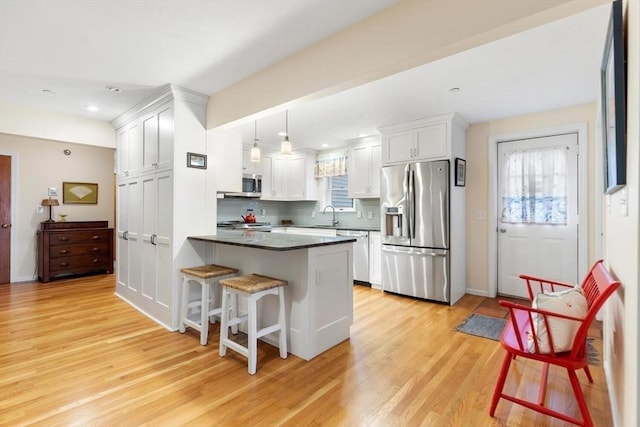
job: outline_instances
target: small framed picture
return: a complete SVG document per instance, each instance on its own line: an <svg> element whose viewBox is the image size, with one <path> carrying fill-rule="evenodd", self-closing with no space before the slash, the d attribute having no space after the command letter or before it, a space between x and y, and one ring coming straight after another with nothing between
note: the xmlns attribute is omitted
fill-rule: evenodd
<svg viewBox="0 0 640 427"><path fill-rule="evenodd" d="M455 158L455 186L459 186L464 187L466 182L466 160L459 158Z"/></svg>
<svg viewBox="0 0 640 427"><path fill-rule="evenodd" d="M203 169L207 169L207 156L204 154L200 154L188 152L187 155L187 167Z"/></svg>
<svg viewBox="0 0 640 427"><path fill-rule="evenodd" d="M62 192L64 204L98 204L98 183L68 182L63 182Z"/></svg>

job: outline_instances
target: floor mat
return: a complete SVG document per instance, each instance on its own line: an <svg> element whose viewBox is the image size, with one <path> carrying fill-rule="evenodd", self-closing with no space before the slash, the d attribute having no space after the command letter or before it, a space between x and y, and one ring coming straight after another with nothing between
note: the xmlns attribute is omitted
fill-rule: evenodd
<svg viewBox="0 0 640 427"><path fill-rule="evenodd" d="M506 319L505 319L473 313L468 318L455 328L457 331L472 335L499 341L501 333L507 321ZM591 365L598 366L600 363L599 353L593 343L593 338L587 338L588 362Z"/></svg>
<svg viewBox="0 0 640 427"><path fill-rule="evenodd" d="M498 341L507 320L495 317L486 316L473 313L462 323L456 327L457 331Z"/></svg>

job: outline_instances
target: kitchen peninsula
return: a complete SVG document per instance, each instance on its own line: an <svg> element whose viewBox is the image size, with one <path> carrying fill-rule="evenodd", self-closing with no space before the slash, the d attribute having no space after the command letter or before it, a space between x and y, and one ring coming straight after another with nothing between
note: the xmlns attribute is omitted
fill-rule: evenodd
<svg viewBox="0 0 640 427"><path fill-rule="evenodd" d="M282 234L256 231L218 230L215 235L187 237L195 249L213 263L238 268L241 274L257 273L285 280L289 283L286 289L286 321L289 329L288 340L289 352L306 360L311 359L328 349L349 338L350 327L353 322L353 243L355 239L351 237L324 237ZM260 316L268 323L273 323L277 314L277 300L266 298L261 302ZM262 339L277 346L277 336L267 335ZM239 302L239 311L247 311L244 302Z"/></svg>

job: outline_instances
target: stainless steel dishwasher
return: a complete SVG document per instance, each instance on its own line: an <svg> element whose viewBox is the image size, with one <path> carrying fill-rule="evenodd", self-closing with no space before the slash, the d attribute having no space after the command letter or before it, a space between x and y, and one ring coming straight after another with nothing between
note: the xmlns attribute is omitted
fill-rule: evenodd
<svg viewBox="0 0 640 427"><path fill-rule="evenodd" d="M353 271L354 281L369 285L369 252L368 231L340 230L336 230L336 236L344 236L357 238L353 248Z"/></svg>

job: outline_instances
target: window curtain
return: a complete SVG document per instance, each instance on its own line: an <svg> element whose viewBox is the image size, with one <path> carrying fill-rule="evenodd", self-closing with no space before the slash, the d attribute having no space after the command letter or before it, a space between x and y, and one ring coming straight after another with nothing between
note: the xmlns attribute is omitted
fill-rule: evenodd
<svg viewBox="0 0 640 427"><path fill-rule="evenodd" d="M338 176L347 174L347 161L348 151L335 151L333 152L327 152L318 154L315 167L315 177L318 178Z"/></svg>
<svg viewBox="0 0 640 427"><path fill-rule="evenodd" d="M501 222L510 223L558 224L567 224L567 168L568 156L566 147L554 147L552 148L534 149L507 153L504 160Z"/></svg>

